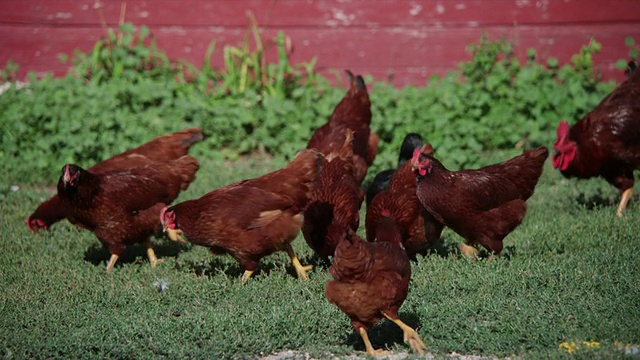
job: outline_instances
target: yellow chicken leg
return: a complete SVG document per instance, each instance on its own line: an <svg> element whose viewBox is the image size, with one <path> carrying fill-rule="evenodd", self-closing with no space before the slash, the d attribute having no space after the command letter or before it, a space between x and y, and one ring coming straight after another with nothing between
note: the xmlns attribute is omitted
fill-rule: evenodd
<svg viewBox="0 0 640 360"><path fill-rule="evenodd" d="M241 279L243 285L247 282L254 272L253 270L245 270Z"/></svg>
<svg viewBox="0 0 640 360"><path fill-rule="evenodd" d="M461 253L467 258L471 259L475 258L478 252L478 249L470 245L461 243L463 244L461 244L457 245Z"/></svg>
<svg viewBox="0 0 640 360"><path fill-rule="evenodd" d="M112 254L111 255L109 262L108 262L106 271L109 272L112 270L117 261L120 255Z"/></svg>
<svg viewBox="0 0 640 360"><path fill-rule="evenodd" d="M616 212L617 217L621 218L622 216L622 211L625 210L628 203L633 193L633 188L626 189L628 190L623 191L619 205L617 209L617 214Z"/></svg>
<svg viewBox="0 0 640 360"><path fill-rule="evenodd" d="M367 331L363 328L361 326L358 330L360 335L362 338L365 345L366 353L373 356L383 356L388 355L391 353L390 352L380 349L374 349L368 337Z"/></svg>
<svg viewBox="0 0 640 360"><path fill-rule="evenodd" d="M386 314L387 313L382 312L383 315L388 319L393 322L401 328L403 332L403 336L404 342L409 344L413 351L423 356L426 347L424 343L416 331L412 328L407 325L399 319L395 319Z"/></svg>
<svg viewBox="0 0 640 360"><path fill-rule="evenodd" d="M154 250L152 246L151 241L147 241L145 245L146 245L147 251L147 255L150 263L152 267L155 267L157 265L158 261L158 259L155 254Z"/></svg>
<svg viewBox="0 0 640 360"><path fill-rule="evenodd" d="M311 265L304 266L300 263L298 258L290 244L289 243L286 247L287 254L288 254L296 270L298 278L300 279L308 280L308 276L307 276L306 272L311 270L314 267Z"/></svg>

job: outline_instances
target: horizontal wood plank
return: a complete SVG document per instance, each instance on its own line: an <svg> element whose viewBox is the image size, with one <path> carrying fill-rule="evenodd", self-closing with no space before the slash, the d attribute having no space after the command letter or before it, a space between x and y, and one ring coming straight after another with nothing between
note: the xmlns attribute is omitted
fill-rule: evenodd
<svg viewBox="0 0 640 360"><path fill-rule="evenodd" d="M432 29L428 28L405 31L398 29L327 29L320 31L314 29L298 28L289 29L286 33L291 38L292 48L291 62L296 63L305 62L317 57L319 70L350 68L361 73L370 73L378 80L387 81L392 79L395 85L420 84L433 74L440 74L456 68L459 62L469 60L471 55L466 49L468 44L478 40L484 30L492 40L504 37L515 41L517 55L524 59L527 48L535 48L542 59L555 55L564 64L594 35L603 45L602 51L593 58L606 77L622 78L621 73L613 68L614 61L627 56L627 49L624 45L624 36L633 35L640 40L640 27L632 34L624 24L608 24L595 26L533 27L528 26L510 27L443 29ZM22 73L28 70L39 72L53 71L57 75L63 74L70 68L57 60L60 54L71 54L75 48L88 52L104 33L100 28L65 28L29 27L0 25L2 40L1 65L10 59L23 66ZM227 30L217 28L184 30L179 28L163 27L153 31L159 48L165 50L171 59L184 59L198 66L203 63L206 50L212 41L216 39L216 49L210 61L214 67L223 67L222 50L224 45L237 46L244 40L245 29ZM263 31L263 40L272 38L278 33L274 30ZM276 50L268 52L271 59L275 58Z"/></svg>
<svg viewBox="0 0 640 360"><path fill-rule="evenodd" d="M476 27L521 24L571 24L625 22L640 22L640 1L634 0L531 0L460 0L452 1L430 0L399 1L393 0L380 0L373 2L366 0L340 1L319 0L313 1L289 0L268 1L258 0L209 1L197 0L160 0L148 1L138 0L116 1L76 0L23 0L0 2L0 24L83 26L117 25L121 20L154 26L209 27L247 27L247 11L252 11L261 26L278 28L287 27L365 27L369 28L426 26L443 27Z"/></svg>
<svg viewBox="0 0 640 360"><path fill-rule="evenodd" d="M624 44L624 38L629 35L640 41L640 0L613 0L605 3L599 0L423 0L405 1L387 0L369 1L289 0L267 1L258 0L208 1L198 0L110 1L88 0L24 0L0 2L0 67L10 59L21 65L20 77L30 70L40 73L51 71L58 75L65 74L70 65L58 62L59 54L70 54L77 48L88 52L97 40L105 34L105 28L114 26L123 21L149 25L160 49L165 50L171 59L184 59L196 65L202 64L207 47L212 41L216 41L216 51L211 60L213 66L222 67L222 46L241 44L246 34L248 22L247 11L253 11L262 30L263 41L272 38L280 30L290 38L293 49L291 60L295 64L318 57L317 70L350 68L358 72L372 74L377 80L391 81L396 85L423 84L429 76L455 69L459 62L469 60L471 56L466 50L468 44L478 40L484 31L493 39L503 36L515 42L517 55L524 59L527 48L535 48L543 59L553 55L565 64L592 35L603 44L602 52L593 58L606 78L621 80L624 76L612 66L616 60L627 57L628 49ZM275 51L270 52L271 59L275 58Z"/></svg>

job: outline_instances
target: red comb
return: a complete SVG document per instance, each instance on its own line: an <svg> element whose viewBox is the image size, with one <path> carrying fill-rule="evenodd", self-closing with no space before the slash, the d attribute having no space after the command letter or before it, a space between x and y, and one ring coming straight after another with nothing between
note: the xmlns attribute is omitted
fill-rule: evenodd
<svg viewBox="0 0 640 360"><path fill-rule="evenodd" d="M420 148L421 147L417 147L413 152L412 163L418 163L419 157L421 153Z"/></svg>
<svg viewBox="0 0 640 360"><path fill-rule="evenodd" d="M561 121L558 126L557 131L557 138L560 139L566 138L569 132L570 128L570 127L567 121Z"/></svg>
<svg viewBox="0 0 640 360"><path fill-rule="evenodd" d="M26 223L29 229L34 232L38 232L36 230L31 227L30 220L30 216L27 216L26 221Z"/></svg>
<svg viewBox="0 0 640 360"><path fill-rule="evenodd" d="M161 210L160 216L161 224L163 225L167 225L163 222L165 222L165 214L168 208L168 205Z"/></svg>

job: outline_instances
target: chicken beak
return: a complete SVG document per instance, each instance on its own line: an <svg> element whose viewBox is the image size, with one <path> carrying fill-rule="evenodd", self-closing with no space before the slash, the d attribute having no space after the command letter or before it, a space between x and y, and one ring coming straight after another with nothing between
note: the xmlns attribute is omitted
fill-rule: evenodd
<svg viewBox="0 0 640 360"><path fill-rule="evenodd" d="M183 243L187 243L187 241L181 236L182 232L182 230L178 229L172 229L165 225L163 228L163 232L166 232L169 238L173 241L175 241Z"/></svg>

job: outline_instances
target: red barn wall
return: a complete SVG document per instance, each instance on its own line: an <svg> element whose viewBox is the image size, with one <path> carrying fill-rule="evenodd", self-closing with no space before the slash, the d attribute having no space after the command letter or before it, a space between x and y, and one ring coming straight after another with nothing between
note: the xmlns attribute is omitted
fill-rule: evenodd
<svg viewBox="0 0 640 360"><path fill-rule="evenodd" d="M504 37L515 41L517 54L523 58L527 48L535 48L542 57L555 56L564 64L593 36L603 44L602 51L593 59L606 78L622 79L622 73L615 69L614 62L629 55L623 39L630 35L640 42L640 1L634 0L395 0L263 0L137 0L119 1L97 0L0 0L0 67L10 59L19 64L21 76L28 71L64 74L70 66L58 62L59 54L71 54L75 48L88 52L105 31L105 27L115 27L122 21L149 26L159 45L173 59L185 59L197 65L202 65L208 45L215 39L217 46L211 59L213 66L222 66L222 48L225 44L240 45L247 31L248 22L247 11L253 12L263 32L263 39L267 39L282 31L291 38L293 63L306 62L317 56L317 71L352 69L356 73L371 74L376 80L392 82L396 86L424 84L430 75L443 73L456 68L459 62L469 60L471 56L465 49L468 44L478 40L484 31L492 39Z"/></svg>

